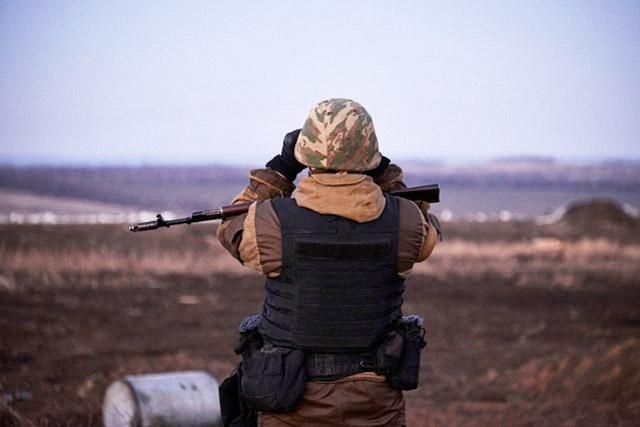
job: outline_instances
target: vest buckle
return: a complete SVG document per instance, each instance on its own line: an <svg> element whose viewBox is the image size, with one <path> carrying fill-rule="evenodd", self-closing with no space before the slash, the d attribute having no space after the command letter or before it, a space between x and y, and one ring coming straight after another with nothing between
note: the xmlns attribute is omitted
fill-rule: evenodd
<svg viewBox="0 0 640 427"><path fill-rule="evenodd" d="M372 354L368 354L370 355L363 355L362 359L359 363L359 366L365 371L376 371L377 367L377 362L376 357Z"/></svg>

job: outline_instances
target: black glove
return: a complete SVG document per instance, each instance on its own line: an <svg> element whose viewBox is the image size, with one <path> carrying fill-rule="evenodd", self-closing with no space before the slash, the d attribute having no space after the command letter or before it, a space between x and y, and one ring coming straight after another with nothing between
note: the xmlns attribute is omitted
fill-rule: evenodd
<svg viewBox="0 0 640 427"><path fill-rule="evenodd" d="M391 160L383 155L382 156L381 161L379 165L374 169L365 172L365 174L375 179L381 176L385 171L389 165Z"/></svg>
<svg viewBox="0 0 640 427"><path fill-rule="evenodd" d="M295 144L302 129L297 129L286 134L283 141L281 154L277 155L268 162L266 166L280 173L291 181L294 181L299 172L300 172L306 168L306 166L302 164L295 158L294 152Z"/></svg>
<svg viewBox="0 0 640 427"><path fill-rule="evenodd" d="M438 234L439 240L441 241L443 240L442 229L440 223L438 219L434 214L428 213L427 216L429 222L436 230Z"/></svg>

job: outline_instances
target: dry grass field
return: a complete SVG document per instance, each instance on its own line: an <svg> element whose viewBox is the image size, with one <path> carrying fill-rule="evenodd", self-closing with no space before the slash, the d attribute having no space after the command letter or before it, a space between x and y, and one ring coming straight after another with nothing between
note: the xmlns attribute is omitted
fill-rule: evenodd
<svg viewBox="0 0 640 427"><path fill-rule="evenodd" d="M407 285L405 312L425 316L428 344L422 358L420 389L406 393L408 426L493 425L569 426L636 425L640 417L640 241L636 227L606 233L520 222L474 224L446 223L446 238L426 263L417 266ZM106 386L124 375L190 369L209 369L219 380L229 374L238 360L232 351L237 323L245 316L259 310L263 295L261 278L238 265L216 242L214 224L204 224L133 235L118 225L0 225L0 425L77 426L100 425L102 399Z"/></svg>

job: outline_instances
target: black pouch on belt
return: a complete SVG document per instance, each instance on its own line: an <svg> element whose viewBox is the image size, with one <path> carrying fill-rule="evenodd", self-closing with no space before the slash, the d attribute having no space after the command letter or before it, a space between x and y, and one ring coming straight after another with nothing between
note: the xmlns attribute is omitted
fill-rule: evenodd
<svg viewBox="0 0 640 427"><path fill-rule="evenodd" d="M257 414L253 409L249 408L241 397L240 390L240 373L237 369L231 376L225 379L219 387L219 394L222 422L224 427L257 427Z"/></svg>
<svg viewBox="0 0 640 427"><path fill-rule="evenodd" d="M242 357L238 372L240 397L242 402L253 410L267 412L288 412L294 409L303 396L307 383L305 353L299 350L277 347L265 341L258 330L261 320L261 315L254 315L243 319L239 327L240 339L234 351Z"/></svg>
<svg viewBox="0 0 640 427"><path fill-rule="evenodd" d="M388 376L397 370L402 360L402 357L404 345L404 338L402 334L395 329L393 329L387 333L381 345L377 347L376 356L377 365L375 370L377 374Z"/></svg>
<svg viewBox="0 0 640 427"><path fill-rule="evenodd" d="M219 387L219 394L222 423L224 427L257 427L257 413L253 408L249 407L242 395L241 389L242 375L242 361L237 369L227 378L225 379ZM246 318L242 321L239 328L240 336L238 343L233 351L237 354L241 355L245 358L258 351L263 345L263 340L257 329L260 322L260 315L254 315Z"/></svg>
<svg viewBox="0 0 640 427"><path fill-rule="evenodd" d="M421 317L415 315L403 317L396 322L394 330L402 337L402 354L398 366L390 373L386 375L387 381L392 388L400 390L413 390L418 387L420 366L420 356L422 349L426 346L426 342L424 338L425 332L423 326L423 321Z"/></svg>
<svg viewBox="0 0 640 427"><path fill-rule="evenodd" d="M258 411L271 412L289 412L295 408L303 396L306 386L306 374L305 353L299 350L276 347L267 344L259 351L254 353L243 361L240 368L241 372L241 393L244 400L249 406Z"/></svg>

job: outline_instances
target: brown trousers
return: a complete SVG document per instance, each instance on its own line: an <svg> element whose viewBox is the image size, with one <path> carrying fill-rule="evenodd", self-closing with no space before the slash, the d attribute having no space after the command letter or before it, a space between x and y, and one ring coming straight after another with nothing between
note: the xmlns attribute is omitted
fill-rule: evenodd
<svg viewBox="0 0 640 427"><path fill-rule="evenodd" d="M400 427L405 425L405 404L402 392L391 388L384 382L367 379L356 379L348 381L342 380L335 382L308 382L301 404L292 412L275 414L271 413L260 413L258 425L264 427L301 426L310 426L372 427L379 426Z"/></svg>

